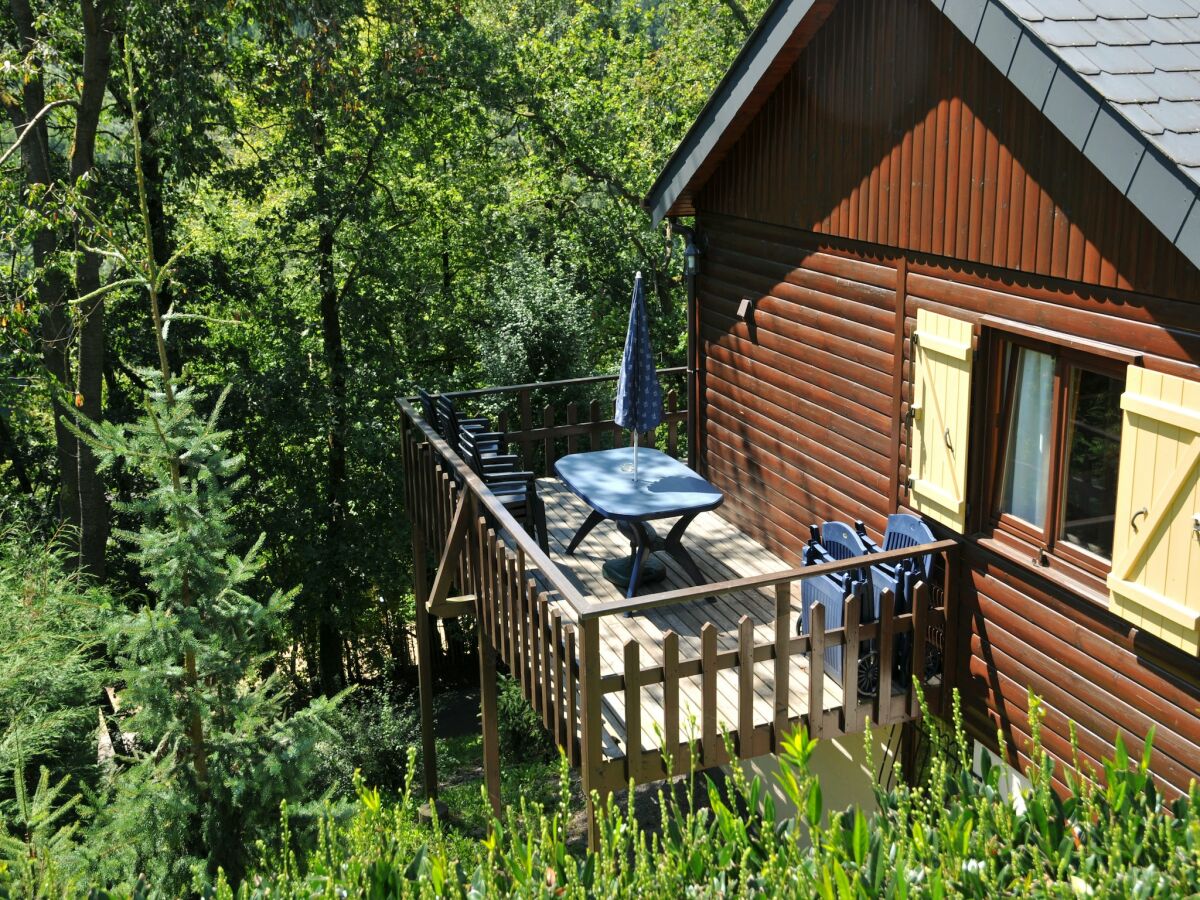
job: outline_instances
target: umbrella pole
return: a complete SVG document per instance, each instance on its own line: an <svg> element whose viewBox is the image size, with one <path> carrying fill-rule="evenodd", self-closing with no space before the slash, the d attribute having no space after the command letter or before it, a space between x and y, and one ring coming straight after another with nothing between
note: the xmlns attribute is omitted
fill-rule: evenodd
<svg viewBox="0 0 1200 900"><path fill-rule="evenodd" d="M633 450L634 448L633 458L634 467L633 476L634 483L636 486L638 479L638 456L639 434L635 427L633 434Z"/></svg>

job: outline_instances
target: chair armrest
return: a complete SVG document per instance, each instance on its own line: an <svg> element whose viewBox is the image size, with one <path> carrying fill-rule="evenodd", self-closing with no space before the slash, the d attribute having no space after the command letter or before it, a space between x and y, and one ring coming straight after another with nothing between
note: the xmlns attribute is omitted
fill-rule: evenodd
<svg viewBox="0 0 1200 900"><path fill-rule="evenodd" d="M484 457L481 461L484 466L489 468L504 465L515 467L520 461L519 457L515 455L495 455Z"/></svg>
<svg viewBox="0 0 1200 900"><path fill-rule="evenodd" d="M530 471L517 471L489 472L485 471L481 478L487 484L515 482L519 481L532 482L536 480L535 474Z"/></svg>

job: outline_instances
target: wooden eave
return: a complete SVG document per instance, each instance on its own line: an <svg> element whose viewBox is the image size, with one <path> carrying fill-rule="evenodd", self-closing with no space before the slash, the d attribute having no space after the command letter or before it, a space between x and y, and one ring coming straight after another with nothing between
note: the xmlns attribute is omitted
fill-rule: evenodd
<svg viewBox="0 0 1200 900"><path fill-rule="evenodd" d="M665 217L694 214L693 197L722 161L835 6L838 0L777 0L767 11L652 186L644 202L656 224Z"/></svg>

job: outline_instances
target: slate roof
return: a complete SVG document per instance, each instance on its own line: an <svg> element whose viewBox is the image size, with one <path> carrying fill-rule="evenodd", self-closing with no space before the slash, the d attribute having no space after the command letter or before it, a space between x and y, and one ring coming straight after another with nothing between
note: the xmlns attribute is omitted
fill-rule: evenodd
<svg viewBox="0 0 1200 900"><path fill-rule="evenodd" d="M1194 263L1200 266L1200 0L929 0L1158 228ZM770 65L801 19L822 3L811 0L776 0L647 196L646 205L656 220L680 213L676 202L688 203L712 167L708 157L732 144L756 109L752 105L754 84L779 72Z"/></svg>
<svg viewBox="0 0 1200 900"><path fill-rule="evenodd" d="M967 37L1154 225L1194 263L1200 266L1200 0L931 0Z"/></svg>
<svg viewBox="0 0 1200 900"><path fill-rule="evenodd" d="M1196 0L1004 0L1011 11L1169 159L1175 162L1192 180L1200 183L1200 2Z"/></svg>

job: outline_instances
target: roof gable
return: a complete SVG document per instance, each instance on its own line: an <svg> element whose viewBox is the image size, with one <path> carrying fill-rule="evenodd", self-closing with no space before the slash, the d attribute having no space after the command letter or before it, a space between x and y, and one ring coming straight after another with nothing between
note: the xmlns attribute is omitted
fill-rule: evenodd
<svg viewBox="0 0 1200 900"><path fill-rule="evenodd" d="M764 15L693 124L658 176L645 201L656 223L667 215L689 214L693 191L704 183L798 57L809 39L837 4L837 0L776 0Z"/></svg>
<svg viewBox="0 0 1200 900"><path fill-rule="evenodd" d="M1012 0L930 0L981 53L1195 265L1200 262L1200 0ZM769 10L648 194L646 203L656 222L666 215L690 215L692 200L836 3L779 0Z"/></svg>

